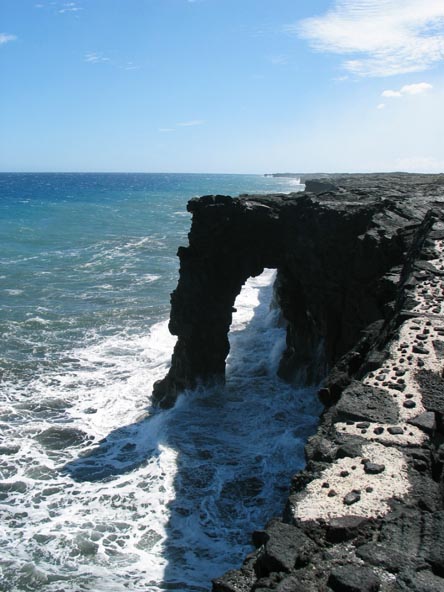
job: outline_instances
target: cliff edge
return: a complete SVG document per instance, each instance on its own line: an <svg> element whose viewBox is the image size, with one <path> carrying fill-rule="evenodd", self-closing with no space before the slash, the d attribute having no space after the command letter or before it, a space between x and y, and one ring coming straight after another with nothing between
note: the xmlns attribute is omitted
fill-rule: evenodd
<svg viewBox="0 0 444 592"><path fill-rule="evenodd" d="M321 384L319 395L325 407L317 433L306 445L307 468L295 476L284 517L271 521L264 531L254 533L255 551L240 568L213 582L213 592L299 592L444 591L444 378L444 176L395 174L391 175L353 175L307 180L306 192L287 195L212 196L191 200L187 206L193 215L188 247L179 249L180 279L172 298L170 329L178 338L169 374L155 386L154 396L160 407L172 406L179 392L202 381L223 380L228 349L228 334L235 299L247 277L258 275L266 267L277 268L276 296L287 325L287 342L279 373L289 381Z"/></svg>

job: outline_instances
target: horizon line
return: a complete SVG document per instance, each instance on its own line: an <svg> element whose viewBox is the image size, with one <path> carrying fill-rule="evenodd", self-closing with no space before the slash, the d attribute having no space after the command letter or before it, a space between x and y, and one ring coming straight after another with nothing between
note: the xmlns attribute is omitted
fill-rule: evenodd
<svg viewBox="0 0 444 592"><path fill-rule="evenodd" d="M380 170L354 171L327 171L323 170L307 171L296 171L252 172L192 172L170 171L81 171L77 170L73 171L32 171L34 170L12 171L0 170L0 174L58 174L62 175L73 174L93 175L96 174L117 174L158 175L238 175L266 176L281 175L337 175L382 174L410 174L433 175L439 175L444 174L444 171L438 172L432 172L397 170L384 171Z"/></svg>

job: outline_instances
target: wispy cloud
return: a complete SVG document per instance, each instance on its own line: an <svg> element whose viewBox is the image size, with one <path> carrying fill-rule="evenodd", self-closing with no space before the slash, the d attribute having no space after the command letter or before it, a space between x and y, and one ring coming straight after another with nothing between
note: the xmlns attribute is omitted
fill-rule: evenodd
<svg viewBox="0 0 444 592"><path fill-rule="evenodd" d="M444 0L335 0L335 6L322 16L305 19L293 25L286 27L287 31L294 32L306 39L316 51L357 56L342 63L346 70L358 76L385 76L426 70L444 59Z"/></svg>
<svg viewBox="0 0 444 592"><path fill-rule="evenodd" d="M34 8L39 9L43 9L60 14L71 13L75 13L79 12L83 10L83 8L78 2L74 1L67 2L58 0L52 0L48 2L41 2L34 4Z"/></svg>
<svg viewBox="0 0 444 592"><path fill-rule="evenodd" d="M119 59L112 59L100 52L89 52L84 55L84 61L91 64L107 64L112 67L123 70L130 71L139 70L141 67L137 64L131 61L123 61Z"/></svg>
<svg viewBox="0 0 444 592"><path fill-rule="evenodd" d="M14 35L2 33L0 33L0 45L7 44L5 43L11 42L17 39L18 38Z"/></svg>
<svg viewBox="0 0 444 592"><path fill-rule="evenodd" d="M83 10L83 8L79 6L76 2L67 2L62 5L62 7L57 11L61 14L69 12L77 12Z"/></svg>
<svg viewBox="0 0 444 592"><path fill-rule="evenodd" d="M90 63L101 63L110 62L110 58L107 57L100 53L93 52L89 52L84 55L84 61Z"/></svg>
<svg viewBox="0 0 444 592"><path fill-rule="evenodd" d="M203 120L189 120L191 121L180 122L176 124L177 126L182 127L190 127L204 125L205 121Z"/></svg>
<svg viewBox="0 0 444 592"><path fill-rule="evenodd" d="M166 127L160 128L157 130L161 133L168 133L175 132L180 128L186 128L204 125L206 121L195 119L197 120L193 120L176 123L174 127Z"/></svg>
<svg viewBox="0 0 444 592"><path fill-rule="evenodd" d="M131 61L125 63L121 66L118 66L126 70L136 70L140 69L140 66Z"/></svg>
<svg viewBox="0 0 444 592"><path fill-rule="evenodd" d="M289 59L287 55L274 55L269 57L268 60L271 64L276 65L285 65L288 63Z"/></svg>
<svg viewBox="0 0 444 592"><path fill-rule="evenodd" d="M384 90L380 95L387 98L398 98L402 97L406 95L417 95L426 93L433 89L433 86L427 82L415 83L417 84L404 85L401 89L397 90Z"/></svg>

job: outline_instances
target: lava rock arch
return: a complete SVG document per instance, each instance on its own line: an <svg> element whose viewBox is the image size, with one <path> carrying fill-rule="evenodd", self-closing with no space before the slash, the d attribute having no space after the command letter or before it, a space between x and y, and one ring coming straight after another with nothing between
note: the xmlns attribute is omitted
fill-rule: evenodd
<svg viewBox="0 0 444 592"><path fill-rule="evenodd" d="M360 332L371 323L386 316L395 297L400 270L411 236L407 226L421 216L413 210L408 218L398 205L383 194L369 191L362 195L346 189L332 190L329 184L322 193L322 183L317 194L307 192L290 194L228 196L217 195L191 199L187 207L193 215L188 247L179 247L180 273L178 285L171 298L170 332L178 337L168 375L154 386L154 402L162 407L171 407L180 392L204 382L224 379L226 358L229 352L228 336L235 300L247 278L258 275L266 268L277 268L276 292L278 303L287 322L287 345L278 371L284 379L313 383L319 382L333 364L359 340Z"/></svg>

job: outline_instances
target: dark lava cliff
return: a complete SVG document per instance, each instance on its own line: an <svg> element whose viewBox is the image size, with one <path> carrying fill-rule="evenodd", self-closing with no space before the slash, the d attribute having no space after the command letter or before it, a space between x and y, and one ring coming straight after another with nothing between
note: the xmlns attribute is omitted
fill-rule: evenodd
<svg viewBox="0 0 444 592"><path fill-rule="evenodd" d="M317 433L306 446L307 466L303 472L295 476L285 514L254 535L255 550L242 567L213 582L214 592L280 591L381 591L414 590L423 592L444 591L443 415L444 411L444 226L443 222L444 175L338 175L321 181L307 180L306 192L287 195L207 196L189 201L188 208L193 215L188 247L180 249L180 280L172 298L170 329L178 338L168 376L155 386L154 398L161 407L173 406L178 393L203 381L223 380L229 346L228 335L235 299L247 278L260 274L264 268L277 268L276 296L287 326L287 345L278 372L288 380L322 385L319 394L326 407Z"/></svg>

